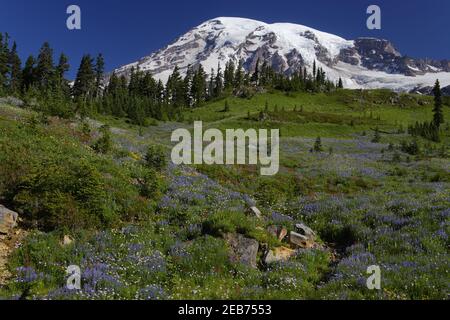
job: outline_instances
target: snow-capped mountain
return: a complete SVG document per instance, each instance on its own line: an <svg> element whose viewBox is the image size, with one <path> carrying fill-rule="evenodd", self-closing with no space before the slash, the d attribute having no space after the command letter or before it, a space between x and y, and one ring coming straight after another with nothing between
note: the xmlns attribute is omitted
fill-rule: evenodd
<svg viewBox="0 0 450 320"><path fill-rule="evenodd" d="M249 19L221 17L207 21L183 35L167 47L138 61L115 70L116 74L129 74L132 67L151 73L155 78L166 81L176 65L183 74L190 65L194 67L201 64L208 74L212 69L217 70L219 63L222 69L229 60L233 60L236 64L242 60L245 70L254 70L258 59L268 61L276 70L289 74L298 71L300 67L312 68L314 61L324 69L330 79L336 81L341 76L346 88L388 88L399 91L409 91L431 86L438 78L444 87L450 85L450 60L439 61L427 59L415 59L403 56L390 41L373 38L359 38L355 40L347 40L335 35L323 32L301 25L286 23L269 24Z"/></svg>

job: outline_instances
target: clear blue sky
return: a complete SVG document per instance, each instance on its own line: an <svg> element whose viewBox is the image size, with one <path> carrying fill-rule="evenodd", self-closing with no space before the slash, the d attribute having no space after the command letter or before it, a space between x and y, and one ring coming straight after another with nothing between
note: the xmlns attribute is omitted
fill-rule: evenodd
<svg viewBox="0 0 450 320"><path fill-rule="evenodd" d="M36 54L44 41L49 41L55 51L55 60L62 50L69 56L71 67L70 77L74 76L83 52L95 55L101 51L105 56L107 70L132 62L168 44L177 37L206 20L220 16L230 16L250 18L268 22L291 22L305 25L350 39L362 36L382 37L391 40L403 54L415 57L427 57L441 59L450 59L450 0L380 0L376 1L356 0L337 1L333 0L203 0L190 1L186 0L155 1L145 0L0 0L0 32L8 32L18 44L20 54L24 59L30 54ZM71 4L80 5L82 12L82 31L69 31L66 27L66 7ZM366 28L366 8L371 4L378 4L382 10L382 31L371 31Z"/></svg>

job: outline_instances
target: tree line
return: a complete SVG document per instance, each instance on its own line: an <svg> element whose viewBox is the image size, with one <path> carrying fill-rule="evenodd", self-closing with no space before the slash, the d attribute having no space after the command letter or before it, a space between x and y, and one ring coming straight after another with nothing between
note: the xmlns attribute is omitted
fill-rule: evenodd
<svg viewBox="0 0 450 320"><path fill-rule="evenodd" d="M184 77L176 66L165 84L153 78L151 74L134 68L127 76L114 74L105 76L105 62L102 53L94 57L88 54L82 57L75 80L72 84L65 78L70 67L68 58L64 53L60 54L56 64L54 60L54 51L48 42L43 43L36 58L30 54L23 67L17 51L17 44L10 41L8 34L0 34L0 95L12 95L22 98L26 104L46 114L67 117L77 114L83 117L94 114L102 114L129 118L134 124L145 125L148 118L163 120L182 120L184 110L202 106L205 102L230 96L250 97L262 89L272 89L287 92L328 92L344 86L341 79L336 83L328 80L325 71L314 63L312 74L304 67L289 75L276 71L265 61L258 59L253 71L246 71L242 61L236 65L233 61L227 62L223 69L219 64L216 70L212 69L208 74L201 65L188 67Z"/></svg>

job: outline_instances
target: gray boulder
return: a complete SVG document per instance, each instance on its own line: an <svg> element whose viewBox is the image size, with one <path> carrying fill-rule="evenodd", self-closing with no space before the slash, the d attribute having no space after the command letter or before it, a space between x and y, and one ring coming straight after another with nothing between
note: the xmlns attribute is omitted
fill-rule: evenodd
<svg viewBox="0 0 450 320"><path fill-rule="evenodd" d="M18 215L19 214L13 211L12 211L1 205L0 206L0 234L9 234L12 230L14 228L17 226Z"/></svg>
<svg viewBox="0 0 450 320"><path fill-rule="evenodd" d="M311 248L314 246L314 242L309 239L305 236L295 232L291 231L290 233L289 240L291 244L297 247L302 248Z"/></svg>
<svg viewBox="0 0 450 320"><path fill-rule="evenodd" d="M295 228L296 232L304 236L309 240L314 242L315 241L317 236L315 232L310 228L304 224L303 223L299 223L295 225Z"/></svg>
<svg viewBox="0 0 450 320"><path fill-rule="evenodd" d="M230 257L231 262L236 263L240 263L252 268L257 268L257 255L259 247L259 244L257 240L247 238L240 234L226 234L225 239L230 249L229 251Z"/></svg>
<svg viewBox="0 0 450 320"><path fill-rule="evenodd" d="M286 261L290 259L292 257L296 255L296 251L286 247L278 247L268 251L264 259L264 263L267 265L268 264L275 263L281 261Z"/></svg>

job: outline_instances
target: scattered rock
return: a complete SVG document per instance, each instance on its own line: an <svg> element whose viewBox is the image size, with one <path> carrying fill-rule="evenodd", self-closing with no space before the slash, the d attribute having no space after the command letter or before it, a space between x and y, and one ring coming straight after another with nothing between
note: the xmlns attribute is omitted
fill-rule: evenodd
<svg viewBox="0 0 450 320"><path fill-rule="evenodd" d="M247 238L240 234L226 234L225 238L230 248L230 258L231 262L236 263L241 263L252 268L257 268L257 255L259 247L259 244L257 240Z"/></svg>
<svg viewBox="0 0 450 320"><path fill-rule="evenodd" d="M307 237L301 234L291 231L290 234L289 239L290 243L298 247L303 248L313 248L314 246L314 241L312 241Z"/></svg>
<svg viewBox="0 0 450 320"><path fill-rule="evenodd" d="M0 234L9 234L17 225L18 215L16 212L12 211L1 205L0 206Z"/></svg>
<svg viewBox="0 0 450 320"><path fill-rule="evenodd" d="M261 212L257 207L254 206L249 208L249 213L253 214L254 215L258 218L261 218L262 217L262 213Z"/></svg>
<svg viewBox="0 0 450 320"><path fill-rule="evenodd" d="M284 241L282 240L287 236L288 232L288 230L286 228L282 227L279 232L278 234L278 238L280 241Z"/></svg>
<svg viewBox="0 0 450 320"><path fill-rule="evenodd" d="M296 251L286 247L278 247L274 249L267 252L266 256L264 259L264 263L266 264L270 264L276 262L282 261L286 261L296 254Z"/></svg>
<svg viewBox="0 0 450 320"><path fill-rule="evenodd" d="M281 241L285 238L288 233L287 229L281 226L278 226L272 225L267 228L267 232L276 238Z"/></svg>
<svg viewBox="0 0 450 320"><path fill-rule="evenodd" d="M62 243L63 246L67 246L72 244L74 241L70 236L66 235L64 235Z"/></svg>
<svg viewBox="0 0 450 320"><path fill-rule="evenodd" d="M316 233L310 228L304 224L303 223L299 223L295 225L296 232L308 238L308 240L312 241L313 243L316 239Z"/></svg>
<svg viewBox="0 0 450 320"><path fill-rule="evenodd" d="M25 103L21 100L14 97L9 96L5 98L0 98L0 103L3 103L11 105L17 107L22 107L24 104Z"/></svg>

